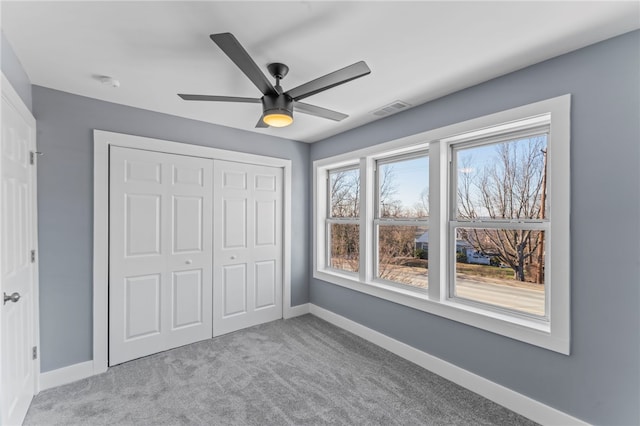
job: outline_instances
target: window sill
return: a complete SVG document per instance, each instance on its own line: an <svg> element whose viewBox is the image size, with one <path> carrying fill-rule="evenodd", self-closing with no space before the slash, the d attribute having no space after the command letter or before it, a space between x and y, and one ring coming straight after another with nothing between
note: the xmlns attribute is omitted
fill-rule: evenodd
<svg viewBox="0 0 640 426"><path fill-rule="evenodd" d="M431 314L435 315L540 347L567 355L569 354L569 341L555 338L551 333L549 321L531 319L514 316L457 302L453 300L430 300L427 294L377 282L362 282L353 276L326 269L328 270L314 270L314 278L350 289Z"/></svg>

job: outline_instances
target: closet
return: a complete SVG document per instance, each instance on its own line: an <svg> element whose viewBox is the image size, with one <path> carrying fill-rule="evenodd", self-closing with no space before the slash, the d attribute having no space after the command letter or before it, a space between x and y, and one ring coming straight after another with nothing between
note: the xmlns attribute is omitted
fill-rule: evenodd
<svg viewBox="0 0 640 426"><path fill-rule="evenodd" d="M118 146L109 146L109 309L109 366L262 323L282 318L283 267L283 168Z"/></svg>

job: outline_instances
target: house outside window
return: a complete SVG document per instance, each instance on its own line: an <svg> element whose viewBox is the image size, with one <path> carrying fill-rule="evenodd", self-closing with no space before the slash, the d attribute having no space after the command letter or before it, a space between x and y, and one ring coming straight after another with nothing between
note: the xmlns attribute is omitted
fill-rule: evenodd
<svg viewBox="0 0 640 426"><path fill-rule="evenodd" d="M314 277L565 354L569 354L569 284L569 125L570 95L565 95L330 158L314 161L315 221Z"/></svg>

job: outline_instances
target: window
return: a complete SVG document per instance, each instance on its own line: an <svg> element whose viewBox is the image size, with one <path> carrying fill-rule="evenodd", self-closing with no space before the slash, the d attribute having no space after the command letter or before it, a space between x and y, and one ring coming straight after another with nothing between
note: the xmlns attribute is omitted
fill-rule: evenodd
<svg viewBox="0 0 640 426"><path fill-rule="evenodd" d="M565 354L569 354L569 284L569 199L569 128L570 96L566 95L352 152L314 162L315 237L314 277Z"/></svg>
<svg viewBox="0 0 640 426"><path fill-rule="evenodd" d="M426 154L413 154L407 157L378 160L376 164L376 212L375 231L377 247L375 277L393 283L419 288L427 288L428 264L428 158Z"/></svg>
<svg viewBox="0 0 640 426"><path fill-rule="evenodd" d="M466 301L481 303L527 315L546 317L546 304L545 273L546 255L544 244L550 225L546 212L547 160L547 129L543 128L526 131L531 135L505 136L503 140L491 141L474 140L451 145L452 167L451 199L455 200L450 211L450 255L456 257L449 262L451 270L450 297Z"/></svg>
<svg viewBox="0 0 640 426"><path fill-rule="evenodd" d="M359 268L360 257L359 224L360 194L360 178L358 169L349 168L345 169L333 170L329 172L328 186L329 210L327 214L327 226L326 230L329 250L327 257L327 265L331 268L349 272L357 272Z"/></svg>

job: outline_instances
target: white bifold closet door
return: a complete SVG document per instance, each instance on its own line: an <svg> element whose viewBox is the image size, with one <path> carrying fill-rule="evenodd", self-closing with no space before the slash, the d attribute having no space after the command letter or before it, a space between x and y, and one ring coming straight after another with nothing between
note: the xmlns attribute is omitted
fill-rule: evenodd
<svg viewBox="0 0 640 426"><path fill-rule="evenodd" d="M213 160L207 159L111 146L110 159L109 337L109 366L212 337L212 186Z"/></svg>
<svg viewBox="0 0 640 426"><path fill-rule="evenodd" d="M278 168L214 160L214 265L213 334L216 336L255 325L282 318L282 230L283 170Z"/></svg>

